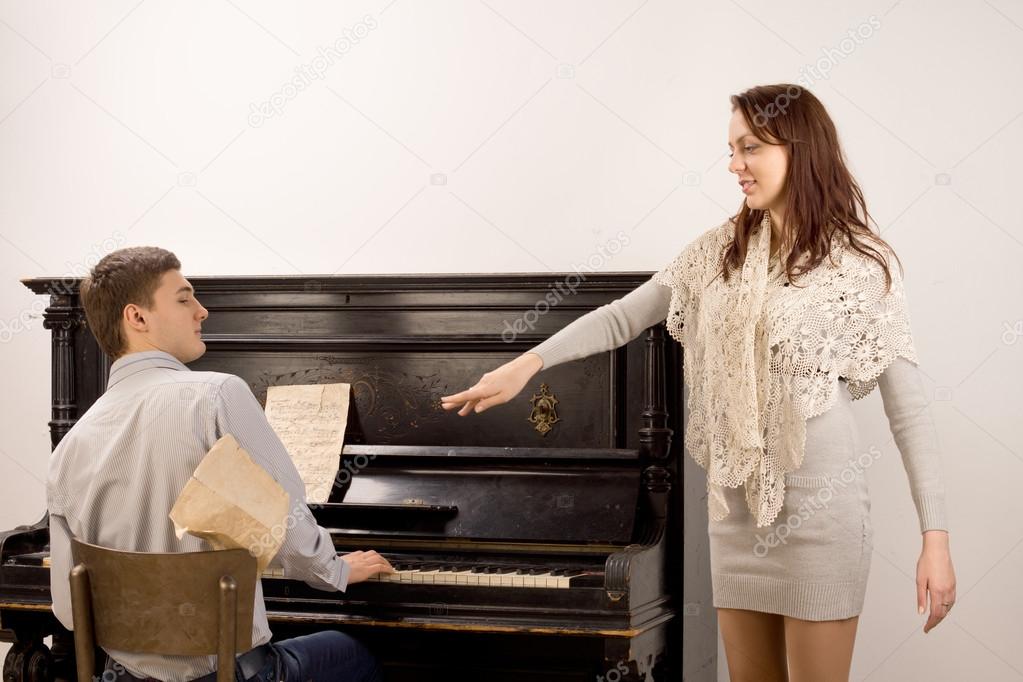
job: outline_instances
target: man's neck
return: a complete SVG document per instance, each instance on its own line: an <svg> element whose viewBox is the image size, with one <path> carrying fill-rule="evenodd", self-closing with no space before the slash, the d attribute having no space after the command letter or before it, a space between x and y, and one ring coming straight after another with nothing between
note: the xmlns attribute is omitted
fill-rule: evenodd
<svg viewBox="0 0 1023 682"><path fill-rule="evenodd" d="M157 352L166 354L180 361L180 359L168 352L156 347L147 347L145 348L131 348L117 358L115 359L119 360L143 353L152 353Z"/></svg>

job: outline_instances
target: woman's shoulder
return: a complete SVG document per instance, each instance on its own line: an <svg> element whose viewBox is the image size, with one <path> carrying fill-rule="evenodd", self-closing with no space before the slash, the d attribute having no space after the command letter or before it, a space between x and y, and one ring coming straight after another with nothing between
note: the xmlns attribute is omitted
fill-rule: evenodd
<svg viewBox="0 0 1023 682"><path fill-rule="evenodd" d="M718 252L733 241L735 233L735 222L733 218L729 218L724 221L704 231L686 245L682 250L680 257L690 254L700 253L705 254L712 249Z"/></svg>
<svg viewBox="0 0 1023 682"><path fill-rule="evenodd" d="M702 279L706 270L718 264L725 248L734 237L735 222L731 218L704 231L684 246L681 252L652 278L665 285L690 282L696 279Z"/></svg>
<svg viewBox="0 0 1023 682"><path fill-rule="evenodd" d="M832 252L841 254L840 262L848 266L863 269L873 273L882 272L886 269L897 269L899 261L893 248L886 241L873 239L861 234L856 235L856 246L852 244L848 234L838 234L833 237Z"/></svg>
<svg viewBox="0 0 1023 682"><path fill-rule="evenodd" d="M712 227L701 234L696 241L707 240L713 240L724 243L732 242L735 235L736 223L734 218L730 217L721 223Z"/></svg>
<svg viewBox="0 0 1023 682"><path fill-rule="evenodd" d="M876 241L860 237L858 241L859 249L853 247L845 237L838 249L840 257L833 271L840 272L845 286L870 299L883 298L890 295L900 296L904 286L902 266L892 247L883 241Z"/></svg>

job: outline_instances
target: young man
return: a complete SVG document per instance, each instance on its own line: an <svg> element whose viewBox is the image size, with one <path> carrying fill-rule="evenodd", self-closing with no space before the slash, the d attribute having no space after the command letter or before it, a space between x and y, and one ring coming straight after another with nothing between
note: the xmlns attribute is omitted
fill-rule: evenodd
<svg viewBox="0 0 1023 682"><path fill-rule="evenodd" d="M194 470L216 440L228 432L288 492L294 520L272 565L284 568L288 576L324 590L342 590L377 573L394 570L374 550L337 556L329 533L317 525L306 504L304 486L284 446L275 435L247 384L237 376L215 372L194 372L184 365L206 352L200 329L209 312L198 302L173 253L154 247L131 247L104 256L82 283L81 296L89 325L103 351L114 359L106 391L61 440L51 459L47 484L51 539L51 583L54 613L66 628L73 628L69 582L71 537L114 549L149 552L191 552L211 549L206 542L188 534L178 540L168 513ZM378 680L380 675L375 660L361 644L341 632L324 632L271 644L261 587L257 581L252 639L256 648L239 656L236 668L238 679L271 680L275 668L284 671L286 680ZM174 682L215 677L216 657L149 656L110 650L108 662L120 680L155 678Z"/></svg>

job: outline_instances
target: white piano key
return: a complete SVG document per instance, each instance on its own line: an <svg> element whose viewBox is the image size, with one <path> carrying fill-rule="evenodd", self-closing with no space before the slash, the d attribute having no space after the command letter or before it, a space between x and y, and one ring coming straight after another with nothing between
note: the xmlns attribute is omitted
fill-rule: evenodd
<svg viewBox="0 0 1023 682"><path fill-rule="evenodd" d="M547 579L552 578L551 574L548 572L546 573L537 574L529 576L532 580L532 587L547 588Z"/></svg>
<svg viewBox="0 0 1023 682"><path fill-rule="evenodd" d="M435 584L455 584L455 573L451 571L439 571L436 575Z"/></svg>
<svg viewBox="0 0 1023 682"><path fill-rule="evenodd" d="M261 572L261 577L266 578L284 578L284 569L279 567L269 567Z"/></svg>
<svg viewBox="0 0 1023 682"><path fill-rule="evenodd" d="M413 583L430 584L434 584L436 579L436 575L440 572L436 569L428 571L417 571L413 573Z"/></svg>

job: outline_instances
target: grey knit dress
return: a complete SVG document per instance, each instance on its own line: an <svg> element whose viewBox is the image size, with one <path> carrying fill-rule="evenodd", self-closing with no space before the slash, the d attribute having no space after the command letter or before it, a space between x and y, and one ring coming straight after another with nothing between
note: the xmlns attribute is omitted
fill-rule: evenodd
<svg viewBox="0 0 1023 682"><path fill-rule="evenodd" d="M846 619L862 611L871 559L873 534L865 471L881 453L876 448L862 449L849 395L843 381L835 404L825 413L807 420L805 453L802 467L786 475L784 506L773 524L758 529L746 503L743 486L725 491L730 514L720 521L708 521L714 607L753 610L815 621ZM905 465L921 531L947 528L938 447L918 366L900 356L883 373L878 381L888 421ZM643 330L667 317L672 290L651 280L629 294L588 313L529 351L543 359L543 369L618 347L637 337Z"/></svg>

